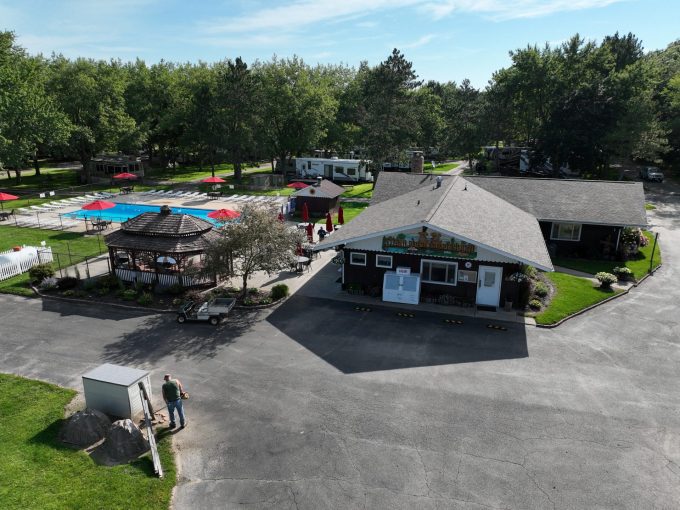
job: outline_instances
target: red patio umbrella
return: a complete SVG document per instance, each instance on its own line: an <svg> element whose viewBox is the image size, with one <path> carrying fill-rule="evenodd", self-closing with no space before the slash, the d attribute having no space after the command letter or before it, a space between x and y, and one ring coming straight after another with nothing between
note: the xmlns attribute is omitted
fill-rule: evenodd
<svg viewBox="0 0 680 510"><path fill-rule="evenodd" d="M277 217L278 221L282 222L283 223L285 221L284 216L282 212L279 212Z"/></svg>
<svg viewBox="0 0 680 510"><path fill-rule="evenodd" d="M306 228L306 232L308 240L311 244L313 241L313 225L312 223L308 223L305 228Z"/></svg>
<svg viewBox="0 0 680 510"><path fill-rule="evenodd" d="M16 196L7 193L1 192L0 192L0 210L4 210L4 205L1 203L5 201L15 200L19 198L20 197Z"/></svg>
<svg viewBox="0 0 680 510"><path fill-rule="evenodd" d="M127 172L117 174L113 175L114 180L115 179L126 180L130 180L137 179L137 175Z"/></svg>
<svg viewBox="0 0 680 510"><path fill-rule="evenodd" d="M111 202L99 200L94 201L86 204L81 207L82 210L99 210L99 211L112 208L116 206L116 204Z"/></svg>
<svg viewBox="0 0 680 510"><path fill-rule="evenodd" d="M200 182L207 183L222 183L226 182L225 180L219 177L211 177L204 179Z"/></svg>
<svg viewBox="0 0 680 510"><path fill-rule="evenodd" d="M308 206L306 202L303 203L302 212L302 221L304 222L308 222L309 220L309 213Z"/></svg>
<svg viewBox="0 0 680 510"><path fill-rule="evenodd" d="M344 212L342 206L339 206L338 211L338 222L340 225L344 225Z"/></svg>
<svg viewBox="0 0 680 510"><path fill-rule="evenodd" d="M289 184L288 183L287 187L292 188L298 189L302 189L308 187L309 185L302 182L294 182Z"/></svg>
<svg viewBox="0 0 680 510"><path fill-rule="evenodd" d="M296 247L296 254L297 256L301 256L303 255L303 251L302 246L299 242Z"/></svg>
<svg viewBox="0 0 680 510"><path fill-rule="evenodd" d="M326 231L329 233L333 231L333 224L330 212L328 212L326 216Z"/></svg>
<svg viewBox="0 0 680 510"><path fill-rule="evenodd" d="M220 209L211 212L207 214L207 216L214 219L223 220L228 220L236 218L242 215L237 211L232 210L228 209Z"/></svg>

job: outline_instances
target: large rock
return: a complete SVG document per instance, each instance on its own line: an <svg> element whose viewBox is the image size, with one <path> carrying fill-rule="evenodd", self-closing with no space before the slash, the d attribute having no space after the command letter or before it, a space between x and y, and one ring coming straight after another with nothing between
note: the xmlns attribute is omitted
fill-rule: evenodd
<svg viewBox="0 0 680 510"><path fill-rule="evenodd" d="M68 419L60 431L59 438L62 442L67 443L81 447L87 447L105 438L111 426L111 420L103 413L97 410L86 409L86 410L77 412Z"/></svg>
<svg viewBox="0 0 680 510"><path fill-rule="evenodd" d="M113 422L106 439L102 446L102 453L106 455L110 461L117 463L130 461L138 457L143 453L149 450L149 443L137 425L130 418Z"/></svg>

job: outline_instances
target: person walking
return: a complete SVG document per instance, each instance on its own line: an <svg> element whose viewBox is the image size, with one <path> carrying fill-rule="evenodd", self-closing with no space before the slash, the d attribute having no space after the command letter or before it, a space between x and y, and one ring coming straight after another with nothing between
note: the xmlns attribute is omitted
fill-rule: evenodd
<svg viewBox="0 0 680 510"><path fill-rule="evenodd" d="M172 429L176 428L175 414L176 409L180 422L180 429L185 428L186 423L182 400L182 396L185 392L181 382L177 379L172 379L171 374L165 374L164 378L165 382L162 387L162 392L165 403L166 402L169 414L170 422L169 428Z"/></svg>

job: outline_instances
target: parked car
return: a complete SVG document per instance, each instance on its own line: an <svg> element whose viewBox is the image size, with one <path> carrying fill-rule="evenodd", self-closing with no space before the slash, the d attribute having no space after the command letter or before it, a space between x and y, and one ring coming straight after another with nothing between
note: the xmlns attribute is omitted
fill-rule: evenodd
<svg viewBox="0 0 680 510"><path fill-rule="evenodd" d="M645 167L640 170L640 177L642 180L649 181L663 182L664 176L661 170L657 167Z"/></svg>

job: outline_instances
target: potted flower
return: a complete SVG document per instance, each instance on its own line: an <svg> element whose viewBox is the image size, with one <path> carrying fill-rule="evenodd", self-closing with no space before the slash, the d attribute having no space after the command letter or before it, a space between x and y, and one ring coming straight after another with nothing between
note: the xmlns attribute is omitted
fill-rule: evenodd
<svg viewBox="0 0 680 510"><path fill-rule="evenodd" d="M600 283L600 287L603 289L610 289L612 284L618 280L616 276L613 274L605 272L600 272L595 275L595 277Z"/></svg>

